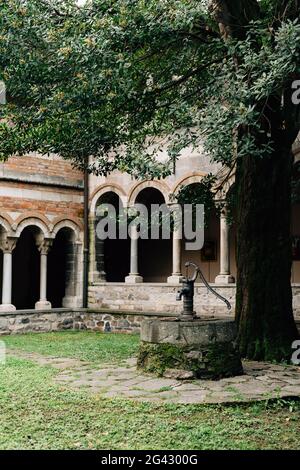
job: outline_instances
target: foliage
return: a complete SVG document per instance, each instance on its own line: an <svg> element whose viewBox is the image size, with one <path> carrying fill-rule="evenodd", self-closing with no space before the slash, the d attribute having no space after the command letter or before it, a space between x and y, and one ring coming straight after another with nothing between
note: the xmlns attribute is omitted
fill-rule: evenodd
<svg viewBox="0 0 300 470"><path fill-rule="evenodd" d="M0 0L0 77L5 81L8 91L9 103L2 111L0 157L5 158L16 151L21 154L29 150L56 152L81 164L84 156L94 155L90 170L103 175L116 168L140 177L160 177L170 173L173 163L184 147L198 148L204 141L204 148L214 160L230 167L236 158L250 153L259 158L268 154L272 150L273 141L267 125L263 121L263 104L271 94L283 100L282 113L290 112L289 94L286 89L299 71L300 26L290 1L278 21L278 2L261 1L259 17L248 25L243 38L222 40L212 7L219 2L134 0L91 0L80 9L73 0L28 0L21 3L17 0ZM264 144L257 146L255 133L264 133ZM236 136L240 129L249 130L241 134L237 145ZM162 153L162 161L157 162L156 155Z"/></svg>
<svg viewBox="0 0 300 470"><path fill-rule="evenodd" d="M192 204L193 215L195 216L197 204L203 204L205 208L205 225L208 226L210 216L216 209L219 213L221 206L216 207L214 198L214 194L213 187L216 181L216 177L213 175L209 175L202 179L201 183L187 185L181 187L177 196L178 202L183 205L186 204Z"/></svg>

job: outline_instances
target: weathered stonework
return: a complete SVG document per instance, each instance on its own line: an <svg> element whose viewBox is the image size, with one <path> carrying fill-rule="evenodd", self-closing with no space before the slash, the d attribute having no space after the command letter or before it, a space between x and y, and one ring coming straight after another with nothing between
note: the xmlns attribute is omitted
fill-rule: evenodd
<svg viewBox="0 0 300 470"><path fill-rule="evenodd" d="M0 313L0 335L20 334L32 332L48 332L70 330L81 330L113 332L138 333L140 329L141 322L146 318L159 318L159 314L146 314L142 315L135 312L127 313L120 312L116 313L103 311L97 312L93 312L80 309L53 309L49 311L41 311L31 310L25 311Z"/></svg>
<svg viewBox="0 0 300 470"><path fill-rule="evenodd" d="M178 373L177 378L190 379L191 375L186 373L191 371L194 378L209 379L217 379L239 375L243 373L241 361L236 345L236 326L233 320L220 320L216 319L210 320L180 321L173 319L149 320L142 322L141 335L141 341L138 359L138 368L148 372L155 373L160 376L164 375L170 378L170 372L175 379L177 369Z"/></svg>
<svg viewBox="0 0 300 470"><path fill-rule="evenodd" d="M145 283L132 285L121 283L96 283L89 287L89 307L93 309L107 308L116 311L120 310L148 312L180 313L182 309L182 302L176 302L176 293L180 285L175 285L152 283ZM204 285L196 284L195 289L194 305L196 313L200 316L211 316L226 317L234 315L236 286L235 284L223 285L212 284L212 287L220 294L230 301L232 308L229 312L225 305L208 291ZM300 320L300 285L296 284L292 286L293 292L293 301L295 318Z"/></svg>
<svg viewBox="0 0 300 470"><path fill-rule="evenodd" d="M82 330L106 332L136 333L140 332L142 322L147 319L153 320L165 317L176 318L174 314L168 314L157 312L133 312L105 310L96 311L80 309L53 309L49 311L36 311L36 310L0 312L0 336L14 334L49 332L71 330ZM298 325L300 330L300 322Z"/></svg>

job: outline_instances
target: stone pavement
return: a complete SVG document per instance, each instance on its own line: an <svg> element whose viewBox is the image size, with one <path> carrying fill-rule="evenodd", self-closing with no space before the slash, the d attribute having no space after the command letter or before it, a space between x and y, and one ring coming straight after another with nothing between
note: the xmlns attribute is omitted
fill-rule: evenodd
<svg viewBox="0 0 300 470"><path fill-rule="evenodd" d="M274 365L269 363L244 361L244 375L215 381L198 380L182 381L164 378L159 378L136 371L136 362L134 358L124 361L121 365L88 363L75 359L44 356L34 353L29 353L22 351L9 349L7 354L17 357L31 360L43 366L47 364L60 370L54 381L69 388L85 390L91 393L99 394L107 398L120 398L133 399L139 401L186 404L223 403L244 402L286 397L300 397L300 367L292 366Z"/></svg>

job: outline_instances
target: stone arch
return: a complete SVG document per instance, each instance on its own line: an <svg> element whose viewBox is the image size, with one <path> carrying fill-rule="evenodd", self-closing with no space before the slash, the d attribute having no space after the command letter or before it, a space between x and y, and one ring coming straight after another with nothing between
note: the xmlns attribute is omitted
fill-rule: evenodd
<svg viewBox="0 0 300 470"><path fill-rule="evenodd" d="M78 223L71 219L57 218L54 222L54 226L51 235L53 238L53 243L48 255L48 299L54 308L65 307L80 307L82 302L82 232Z"/></svg>
<svg viewBox="0 0 300 470"><path fill-rule="evenodd" d="M12 231L12 227L13 221L7 216L2 215L4 214L0 214L0 229L3 228L8 235L12 235L13 229Z"/></svg>
<svg viewBox="0 0 300 470"><path fill-rule="evenodd" d="M29 226L34 226L40 229L41 233L47 238L52 238L51 233L49 220L44 216L40 214L36 215L37 214L26 214L26 215L19 217L16 221L14 225L15 225L15 236L19 238L21 234L24 229Z"/></svg>
<svg viewBox="0 0 300 470"><path fill-rule="evenodd" d="M94 216L96 211L97 203L100 197L107 193L111 192L116 194L120 199L125 207L127 203L127 197L125 192L122 187L116 184L112 183L110 184L106 184L102 185L95 190L92 194L90 200L90 212L92 216Z"/></svg>
<svg viewBox="0 0 300 470"><path fill-rule="evenodd" d="M16 224L16 230L15 235L18 240L12 255L13 272L12 273L12 303L19 309L33 309L41 299L41 257L42 249L46 249L48 242L51 237L49 228L41 218L26 216L20 217ZM44 246L44 239L47 239Z"/></svg>
<svg viewBox="0 0 300 470"><path fill-rule="evenodd" d="M196 172L194 173L189 173L184 176L178 181L175 184L172 189L171 194L175 196L179 191L181 187L196 183L200 183L202 180L207 174L203 172Z"/></svg>
<svg viewBox="0 0 300 470"><path fill-rule="evenodd" d="M140 182L135 185L131 190L129 194L128 201L128 206L133 205L136 201L138 194L143 190L147 188L152 188L156 189L161 192L165 200L166 205L170 202L170 192L169 188L165 182L148 180L146 181Z"/></svg>
<svg viewBox="0 0 300 470"><path fill-rule="evenodd" d="M74 242L81 242L81 236L83 228L82 225L73 219L69 218L67 219L63 218L59 218L54 220L53 225L53 229L51 233L53 236L53 238L55 238L60 230L64 228L68 228L73 231L74 235Z"/></svg>
<svg viewBox="0 0 300 470"><path fill-rule="evenodd" d="M101 186L103 187L95 193L93 200L93 204L91 208L91 217L89 222L90 234L90 278L94 281L123 282L129 271L130 253L130 241L128 237L124 238L120 237L119 229L122 224L118 223L118 217L122 212L123 208L127 206L127 198L123 189L111 184ZM97 227L102 218L101 213L97 210L103 204L109 204L114 208L116 217L115 224L116 236L106 237L102 240L97 234Z"/></svg>

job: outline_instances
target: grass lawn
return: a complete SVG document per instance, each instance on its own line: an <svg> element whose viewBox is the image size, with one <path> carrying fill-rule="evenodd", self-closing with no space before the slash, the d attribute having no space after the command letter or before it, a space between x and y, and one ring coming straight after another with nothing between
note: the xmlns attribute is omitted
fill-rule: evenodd
<svg viewBox="0 0 300 470"><path fill-rule="evenodd" d="M283 401L246 405L219 406L215 405L174 405L139 403L122 399L109 400L84 391L76 392L53 383L53 379L58 371L50 366L42 367L30 361L13 358L9 358L6 365L0 365L0 449L200 449L300 449L300 406L299 402ZM138 336L81 332L65 333L41 334L4 337L0 338L10 347L56 356L78 358L98 363L112 361L116 362L131 356L137 350Z"/></svg>
<svg viewBox="0 0 300 470"><path fill-rule="evenodd" d="M69 332L61 332L37 334L12 335L4 338L7 347L19 349L29 352L35 352L44 355L75 358L85 361L101 363L112 362L120 362L120 360L128 358L136 354L139 342L139 334L104 334L92 332L81 332L71 331Z"/></svg>

